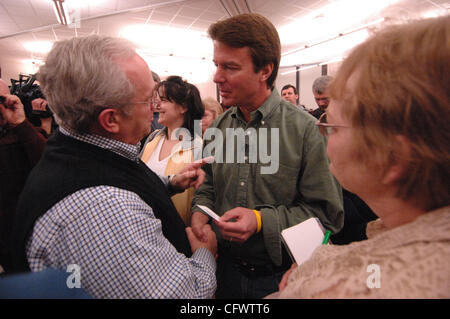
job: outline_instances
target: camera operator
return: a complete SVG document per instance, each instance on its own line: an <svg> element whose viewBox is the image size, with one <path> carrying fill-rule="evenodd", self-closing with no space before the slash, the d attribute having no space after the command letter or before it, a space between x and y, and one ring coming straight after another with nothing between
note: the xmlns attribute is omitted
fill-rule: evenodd
<svg viewBox="0 0 450 319"><path fill-rule="evenodd" d="M40 125L34 125L40 127L44 132L44 136L48 137L52 132L54 128L55 123L53 120L52 114L53 113L49 112L48 106L48 102L43 98L36 98L31 101L32 109L34 114L39 113Z"/></svg>
<svg viewBox="0 0 450 319"><path fill-rule="evenodd" d="M26 119L24 107L19 97L10 94L8 86L4 81L0 80L0 179L2 182L0 184L0 265L7 272L10 267L10 245L9 240L13 217L18 199L24 185L26 179L30 171L39 160L43 152L46 140L43 134Z"/></svg>
<svg viewBox="0 0 450 319"><path fill-rule="evenodd" d="M36 74L27 75L19 74L19 80L11 80L12 84L10 92L14 95L18 96L24 106L25 116L35 127L42 129L41 133L47 138L58 126L53 118L53 113L49 107L45 97L42 92L39 85L35 83L36 79Z"/></svg>

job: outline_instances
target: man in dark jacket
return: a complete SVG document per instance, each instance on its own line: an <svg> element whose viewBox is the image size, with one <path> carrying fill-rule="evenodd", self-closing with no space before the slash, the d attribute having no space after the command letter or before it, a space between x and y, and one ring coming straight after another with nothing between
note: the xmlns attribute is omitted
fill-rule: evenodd
<svg viewBox="0 0 450 319"><path fill-rule="evenodd" d="M217 246L215 235L208 226L203 229L208 234L205 242L198 241L190 229L186 229L168 195L190 187L197 187L204 181L204 173L200 168L202 162L188 165L178 174L168 178L156 176L139 158L140 140L149 132L152 119L151 103L154 85L151 72L145 61L136 53L132 44L123 39L95 35L56 42L40 70L38 80L61 128L48 140L42 160L31 173L18 204L17 218L14 230L14 269L38 271L50 267L70 271L75 287L81 286L93 298L204 298L213 296L215 289L215 257Z"/></svg>

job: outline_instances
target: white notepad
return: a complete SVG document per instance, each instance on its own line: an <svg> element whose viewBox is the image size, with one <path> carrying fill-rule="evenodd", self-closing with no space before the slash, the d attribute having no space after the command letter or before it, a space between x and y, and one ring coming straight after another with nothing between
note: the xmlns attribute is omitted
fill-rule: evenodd
<svg viewBox="0 0 450 319"><path fill-rule="evenodd" d="M299 265L309 259L316 248L322 244L325 236L325 230L318 218L310 218L305 221L294 226L288 228L281 231L281 238L293 260Z"/></svg>

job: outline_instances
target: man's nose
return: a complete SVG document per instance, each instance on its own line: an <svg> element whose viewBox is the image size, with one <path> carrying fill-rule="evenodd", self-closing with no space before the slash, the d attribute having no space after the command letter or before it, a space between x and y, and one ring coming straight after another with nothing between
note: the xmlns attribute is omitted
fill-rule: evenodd
<svg viewBox="0 0 450 319"><path fill-rule="evenodd" d="M213 82L216 83L223 83L225 81L224 77L222 73L219 69L218 67L214 74L213 78Z"/></svg>
<svg viewBox="0 0 450 319"><path fill-rule="evenodd" d="M153 112L157 112L160 108L160 102L158 101L153 101L151 104L152 107L151 108Z"/></svg>

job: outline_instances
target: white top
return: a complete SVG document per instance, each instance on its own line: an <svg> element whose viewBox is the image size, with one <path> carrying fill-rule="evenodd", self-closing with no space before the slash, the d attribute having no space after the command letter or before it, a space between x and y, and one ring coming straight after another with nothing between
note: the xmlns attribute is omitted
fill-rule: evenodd
<svg viewBox="0 0 450 319"><path fill-rule="evenodd" d="M162 136L157 146L146 163L146 164L152 171L161 176L164 176L167 164L170 157L170 155L163 159L163 160L159 161L159 155L161 151L162 146L165 140L165 136Z"/></svg>

